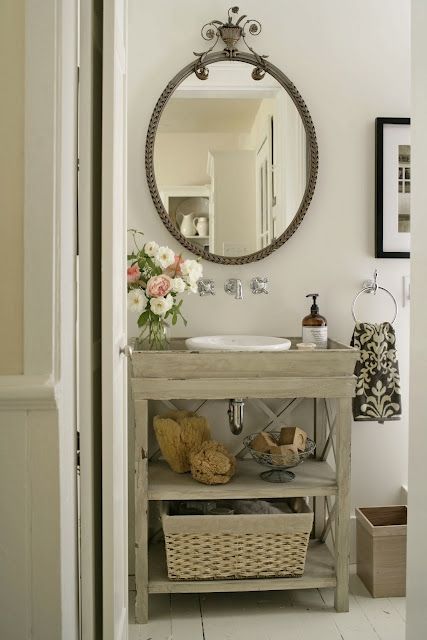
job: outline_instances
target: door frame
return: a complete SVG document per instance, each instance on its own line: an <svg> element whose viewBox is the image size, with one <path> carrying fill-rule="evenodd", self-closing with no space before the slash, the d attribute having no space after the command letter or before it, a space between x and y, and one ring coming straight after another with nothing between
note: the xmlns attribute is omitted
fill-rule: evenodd
<svg viewBox="0 0 427 640"><path fill-rule="evenodd" d="M79 599L81 640L94 640L102 636L102 574L98 569L102 564L102 521L101 392L101 313L99 308L101 297L101 241L99 231L101 225L102 95L102 0L80 0L79 31L79 85L78 148L79 161L78 196L79 221L78 228L78 373L77 386L78 392L79 468L79 512L80 516L79 559L80 589Z"/></svg>
<svg viewBox="0 0 427 640"><path fill-rule="evenodd" d="M102 504L103 640L125 640L128 636L128 485L127 362L124 356L127 339L126 271L127 261L127 170L127 0L103 0L103 76L102 99L102 227L101 232L102 246L101 267L102 361Z"/></svg>

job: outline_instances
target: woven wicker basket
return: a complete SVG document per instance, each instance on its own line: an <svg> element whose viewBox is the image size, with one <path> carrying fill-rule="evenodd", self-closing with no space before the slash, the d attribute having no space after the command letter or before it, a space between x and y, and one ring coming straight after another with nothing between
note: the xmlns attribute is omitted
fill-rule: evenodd
<svg viewBox="0 0 427 640"><path fill-rule="evenodd" d="M168 575L171 580L241 579L245 578L296 577L303 575L309 538L313 522L313 514L302 498L293 501L299 512L293 513L252 515L202 515L168 516L168 504L164 502L164 511L162 517L166 548Z"/></svg>

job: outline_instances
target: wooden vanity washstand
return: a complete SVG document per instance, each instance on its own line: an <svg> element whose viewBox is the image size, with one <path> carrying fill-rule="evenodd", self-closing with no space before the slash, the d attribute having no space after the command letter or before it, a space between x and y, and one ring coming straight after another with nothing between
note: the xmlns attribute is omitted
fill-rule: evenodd
<svg viewBox="0 0 427 640"><path fill-rule="evenodd" d="M185 350L184 340L174 340L170 350L162 352L134 351L132 358L132 389L135 412L135 542L136 622L143 623L148 620L148 596L157 593L187 593L276 590L331 587L335 588L335 609L340 612L349 610L350 487L351 403L355 388L354 368L358 351L330 339L328 350L298 351L295 346L300 339L294 338L289 352L193 352ZM296 497L312 497L315 516L313 538L308 549L305 574L298 578L269 578L234 580L174 581L168 580L164 548L160 544L148 545L148 509L150 501L177 500ZM189 474L175 474L164 461L149 462L148 441L149 424L147 403L151 400L213 400L239 398L263 405L273 429L284 418L285 410L280 418L264 403L262 399L282 399L290 405L300 399L313 398L314 436L317 444L316 458L308 460L295 469L296 477L292 482L284 484L267 483L260 479L261 466L240 453L235 477L226 485L208 486L197 483ZM335 461L334 469L327 461L328 456ZM329 535L333 545L324 542Z"/></svg>

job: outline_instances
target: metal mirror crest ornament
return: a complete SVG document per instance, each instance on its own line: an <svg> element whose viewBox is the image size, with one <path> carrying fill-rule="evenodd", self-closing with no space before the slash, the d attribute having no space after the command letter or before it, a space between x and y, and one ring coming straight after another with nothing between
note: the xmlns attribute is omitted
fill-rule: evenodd
<svg viewBox="0 0 427 640"><path fill-rule="evenodd" d="M248 37L260 35L261 23L244 15L237 17L239 7L231 7L226 22L213 20L202 27L201 36L212 45L206 51L195 53L196 59L178 72L165 88L155 106L148 128L145 156L147 181L155 207L168 230L185 248L207 260L220 264L246 264L264 258L286 242L297 230L312 200L318 172L318 150L315 129L306 104L295 86L282 71L267 60L267 56L258 54L248 42ZM214 50L221 41L226 47L222 50ZM237 49L241 42L247 50Z"/></svg>

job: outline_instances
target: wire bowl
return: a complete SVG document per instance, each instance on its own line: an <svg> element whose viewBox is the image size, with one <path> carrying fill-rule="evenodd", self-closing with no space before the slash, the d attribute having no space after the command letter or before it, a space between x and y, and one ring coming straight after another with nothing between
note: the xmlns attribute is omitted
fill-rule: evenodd
<svg viewBox="0 0 427 640"><path fill-rule="evenodd" d="M254 460L259 464L270 468L270 470L262 472L259 476L264 480L269 482L280 483L289 482L295 478L295 474L287 470L297 466L314 453L316 446L315 442L311 439L307 438L305 451L296 453L294 460L290 463L284 464L282 456L258 451L252 448L252 441L260 434L254 433L246 437L243 442L249 451ZM274 431L269 433L278 445L280 433Z"/></svg>

